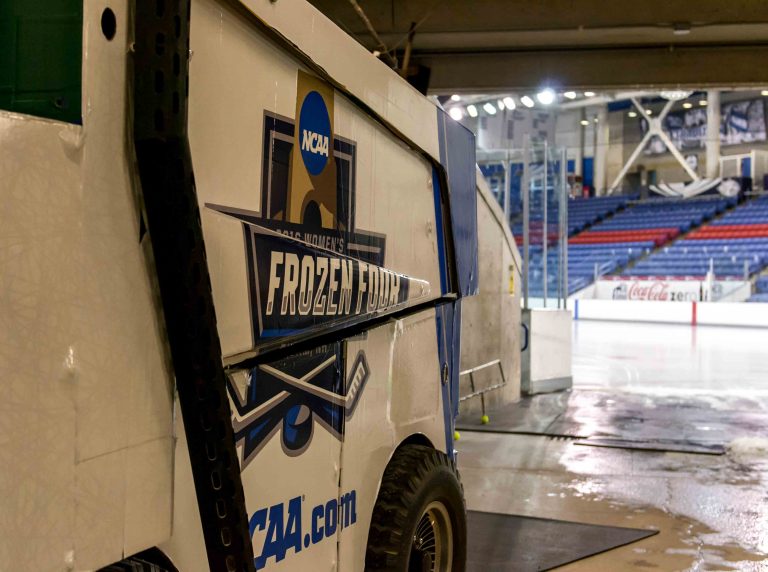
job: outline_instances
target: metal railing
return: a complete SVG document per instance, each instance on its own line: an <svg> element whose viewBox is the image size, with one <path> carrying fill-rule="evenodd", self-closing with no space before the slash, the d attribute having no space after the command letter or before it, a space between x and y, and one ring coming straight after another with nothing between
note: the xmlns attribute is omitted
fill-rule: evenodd
<svg viewBox="0 0 768 572"><path fill-rule="evenodd" d="M460 377L467 375L469 376L471 393L460 397L459 400L460 403L474 397L480 397L481 401L481 405L482 419L483 423L487 423L485 404L485 394L491 391L503 388L507 384L500 358L481 365L459 372ZM498 366L502 382L487 387L479 390L476 388L474 376L477 372L496 365Z"/></svg>

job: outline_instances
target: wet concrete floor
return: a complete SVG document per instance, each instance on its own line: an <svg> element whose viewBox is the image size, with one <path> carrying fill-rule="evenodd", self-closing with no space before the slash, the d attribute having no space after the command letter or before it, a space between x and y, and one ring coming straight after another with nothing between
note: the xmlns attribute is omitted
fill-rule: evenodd
<svg viewBox="0 0 768 572"><path fill-rule="evenodd" d="M659 535L559 568L564 571L682 570L768 570L768 426L762 436L757 425L768 412L768 336L764 330L727 328L691 328L687 326L588 322L574 324L574 389L567 401L576 405L566 410L569 417L588 429L630 438L642 432L643 407L638 412L639 419L617 428L606 400L643 404L650 409L659 403L680 405L695 419L696 427L688 427L671 418L669 436L657 422L652 434L673 439L686 432L705 437L711 425L714 439L725 446L724 456L577 446L573 439L530 435L463 432L457 445L468 508L472 509L608 525L658 529ZM664 414L675 416L674 408Z"/></svg>

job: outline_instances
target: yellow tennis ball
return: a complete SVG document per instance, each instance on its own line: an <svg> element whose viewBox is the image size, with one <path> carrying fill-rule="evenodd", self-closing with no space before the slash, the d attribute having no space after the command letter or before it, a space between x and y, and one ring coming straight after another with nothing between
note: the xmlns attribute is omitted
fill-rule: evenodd
<svg viewBox="0 0 768 572"><path fill-rule="evenodd" d="M481 418L481 424L488 424L489 422L489 418L487 415L483 415Z"/></svg>
<svg viewBox="0 0 768 572"><path fill-rule="evenodd" d="M460 439L460 433L457 431L455 431L454 434L454 440L457 441Z"/></svg>

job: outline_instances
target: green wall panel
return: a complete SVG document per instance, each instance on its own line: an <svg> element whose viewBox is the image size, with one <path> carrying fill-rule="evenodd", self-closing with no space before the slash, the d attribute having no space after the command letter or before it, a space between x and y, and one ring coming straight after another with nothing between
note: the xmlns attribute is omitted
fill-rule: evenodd
<svg viewBox="0 0 768 572"><path fill-rule="evenodd" d="M81 76L83 13L82 0L0 0L0 109L4 109L74 123L81 123Z"/></svg>

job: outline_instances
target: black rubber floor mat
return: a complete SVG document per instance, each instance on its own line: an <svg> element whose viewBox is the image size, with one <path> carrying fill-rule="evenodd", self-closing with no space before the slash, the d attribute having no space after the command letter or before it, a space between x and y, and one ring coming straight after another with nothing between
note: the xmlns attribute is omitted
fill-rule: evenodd
<svg viewBox="0 0 768 572"><path fill-rule="evenodd" d="M545 571L655 535L659 531L595 525L513 515L468 511L468 549L467 572L520 572Z"/></svg>
<svg viewBox="0 0 768 572"><path fill-rule="evenodd" d="M574 442L578 445L604 447L647 451L652 452L676 452L711 455L724 455L726 451L725 447L720 444L710 444L685 441L662 441L656 440L642 441L638 441L623 439L599 438L590 438Z"/></svg>

